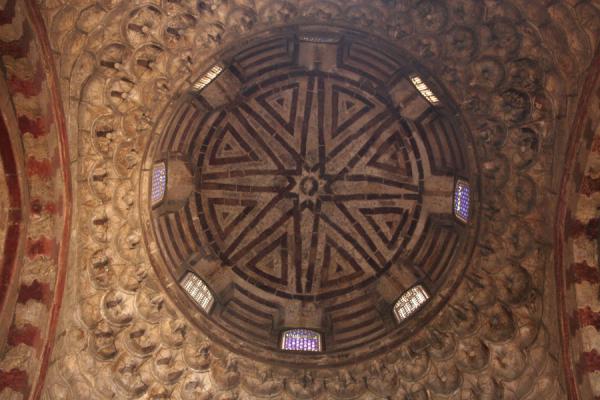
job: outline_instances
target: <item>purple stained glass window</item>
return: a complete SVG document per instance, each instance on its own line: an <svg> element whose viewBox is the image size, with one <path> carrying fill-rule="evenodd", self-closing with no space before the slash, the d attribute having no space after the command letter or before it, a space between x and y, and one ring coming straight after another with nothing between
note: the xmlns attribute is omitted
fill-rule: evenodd
<svg viewBox="0 0 600 400"><path fill-rule="evenodd" d="M282 339L282 350L297 351L306 351L317 352L321 351L321 335L317 332L307 329L292 329L284 332Z"/></svg>
<svg viewBox="0 0 600 400"><path fill-rule="evenodd" d="M151 201L153 205L157 204L159 202L163 199L166 189L166 179L167 181L166 172L166 167L165 163L161 162L162 163L155 164L152 171Z"/></svg>
<svg viewBox="0 0 600 400"><path fill-rule="evenodd" d="M462 180L458 180L456 183L454 197L454 213L457 218L462 221L466 223L468 222L470 214L470 198L471 190L470 186L466 181Z"/></svg>

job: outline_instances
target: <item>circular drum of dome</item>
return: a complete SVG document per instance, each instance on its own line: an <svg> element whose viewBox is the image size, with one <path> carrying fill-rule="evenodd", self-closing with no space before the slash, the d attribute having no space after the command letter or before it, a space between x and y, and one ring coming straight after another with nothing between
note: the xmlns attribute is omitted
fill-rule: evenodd
<svg viewBox="0 0 600 400"><path fill-rule="evenodd" d="M219 54L197 74L188 89L168 107L146 154L140 200L148 205L143 215L146 240L155 269L174 300L201 331L232 350L266 361L298 366L324 366L348 363L390 350L419 329L447 303L469 262L478 228L477 177L475 157L469 134L449 96L414 60L382 40L353 30L318 26L293 26L262 33ZM321 341L316 352L286 352L281 349L281 333L297 327L318 333ZM418 292L423 304L414 302L409 294ZM460 187L460 197L455 198L455 187Z"/></svg>

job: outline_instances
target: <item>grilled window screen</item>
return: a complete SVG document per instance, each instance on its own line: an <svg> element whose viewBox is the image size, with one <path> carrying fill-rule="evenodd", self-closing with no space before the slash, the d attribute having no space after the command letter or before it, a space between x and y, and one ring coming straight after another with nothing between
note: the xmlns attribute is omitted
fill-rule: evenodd
<svg viewBox="0 0 600 400"><path fill-rule="evenodd" d="M152 173L152 177L151 198L152 205L156 204L163 200L166 190L166 183L167 179L166 170L166 166L164 162L153 165Z"/></svg>
<svg viewBox="0 0 600 400"><path fill-rule="evenodd" d="M283 334L281 346L282 350L295 351L305 351L318 352L322 350L321 341L321 335L317 332L307 329L292 329L284 332Z"/></svg>
<svg viewBox="0 0 600 400"><path fill-rule="evenodd" d="M223 71L223 66L219 64L215 65L200 78L193 86L196 92L200 92L220 75Z"/></svg>
<svg viewBox="0 0 600 400"><path fill-rule="evenodd" d="M433 105L436 105L440 103L439 99L421 78L421 77L417 75L413 75L409 78L415 87L421 94L424 97Z"/></svg>
<svg viewBox="0 0 600 400"><path fill-rule="evenodd" d="M399 298L394 306L394 313L397 320L401 322L408 318L424 304L429 300L429 296L425 289L420 285L417 285L407 291Z"/></svg>
<svg viewBox="0 0 600 400"><path fill-rule="evenodd" d="M214 300L213 296L208 287L203 280L193 273L188 272L184 277L180 284L182 287L206 313L209 313L212 307Z"/></svg>
<svg viewBox="0 0 600 400"><path fill-rule="evenodd" d="M462 221L466 223L469 221L470 213L470 198L471 190L469 184L465 181L459 179L456 183L454 195L454 213L457 218Z"/></svg>

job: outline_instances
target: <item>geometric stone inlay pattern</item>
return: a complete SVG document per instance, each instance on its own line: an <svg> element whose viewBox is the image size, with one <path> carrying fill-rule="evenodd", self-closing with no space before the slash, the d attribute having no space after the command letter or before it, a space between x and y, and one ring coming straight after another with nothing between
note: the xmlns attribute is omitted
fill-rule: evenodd
<svg viewBox="0 0 600 400"><path fill-rule="evenodd" d="M419 149L414 146L413 134L398 116L386 106L383 99L366 97L358 82L349 84L340 76L306 72L290 78L277 77L273 84L264 83L247 102L227 113L221 112L207 131L198 160L202 175L196 199L203 230L209 232L214 252L241 277L283 297L311 299L340 295L358 285L366 284L389 268L401 256L421 215L422 189L417 183L423 178ZM278 125L267 121L263 114L271 115ZM413 168L409 154L416 160Z"/></svg>
<svg viewBox="0 0 600 400"><path fill-rule="evenodd" d="M192 88L169 108L151 156L154 161L184 162L193 174L192 191L181 202L174 191L165 195L165 203L152 209L152 224L164 266L179 279L192 271L207 284L215 298L214 308L201 324L217 336L278 351L281 331L292 325L320 332L327 356L359 348L383 340L399 340L410 331L396 329L393 307L398 295L419 284L431 296L460 276L465 260L460 251L470 241L467 230L452 217L455 176L470 177L470 156L465 149L465 132L448 98L434 107L419 91L412 79L419 67L397 49L346 31L315 31L304 34L301 27L267 35L228 49L210 62L222 69L189 80L203 83L202 91ZM444 93L433 79L428 79L428 90L435 89L439 97Z"/></svg>

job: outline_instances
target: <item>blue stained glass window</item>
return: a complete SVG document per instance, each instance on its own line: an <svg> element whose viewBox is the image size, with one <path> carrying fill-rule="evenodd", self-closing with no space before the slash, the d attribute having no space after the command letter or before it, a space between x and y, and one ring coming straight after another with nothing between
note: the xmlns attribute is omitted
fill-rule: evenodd
<svg viewBox="0 0 600 400"><path fill-rule="evenodd" d="M470 211L470 198L471 190L470 186L466 181L462 180L458 180L456 183L454 197L454 213L457 218L462 221L466 223L469 221Z"/></svg>
<svg viewBox="0 0 600 400"><path fill-rule="evenodd" d="M297 351L306 351L317 352L321 351L321 335L317 332L307 329L291 329L283 332L282 342L281 346L282 350Z"/></svg>
<svg viewBox="0 0 600 400"><path fill-rule="evenodd" d="M166 173L166 166L164 162L153 165L152 176L151 199L152 204L155 205L163 199L166 189L166 182L167 178Z"/></svg>

